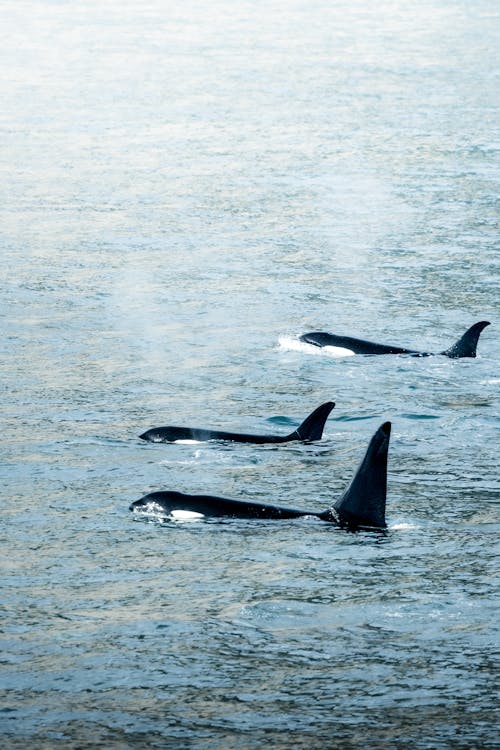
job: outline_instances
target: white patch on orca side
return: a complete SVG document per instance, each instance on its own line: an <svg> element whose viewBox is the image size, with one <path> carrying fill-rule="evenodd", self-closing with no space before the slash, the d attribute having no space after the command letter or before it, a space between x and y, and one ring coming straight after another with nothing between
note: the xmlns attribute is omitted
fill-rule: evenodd
<svg viewBox="0 0 500 750"><path fill-rule="evenodd" d="M298 351L321 356L328 356L336 358L352 356L356 353L351 350L341 347L329 346L319 347L291 337L280 337L278 341L281 348L289 350Z"/></svg>
<svg viewBox="0 0 500 750"><path fill-rule="evenodd" d="M355 352L349 349L343 347L339 347L333 346L328 345L323 347L324 353L334 357L340 357L351 356L355 355Z"/></svg>
<svg viewBox="0 0 500 750"><path fill-rule="evenodd" d="M198 444L203 441L201 441L192 439L180 439L173 441L175 444L194 445Z"/></svg>
<svg viewBox="0 0 500 750"><path fill-rule="evenodd" d="M175 520L182 521L193 521L198 520L204 518L204 514L192 511L178 509L170 511L170 517Z"/></svg>

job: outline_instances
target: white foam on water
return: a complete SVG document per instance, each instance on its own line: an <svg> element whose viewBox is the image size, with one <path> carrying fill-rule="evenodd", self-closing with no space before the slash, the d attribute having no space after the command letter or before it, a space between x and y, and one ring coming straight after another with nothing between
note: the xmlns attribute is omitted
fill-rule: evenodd
<svg viewBox="0 0 500 750"><path fill-rule="evenodd" d="M165 511L163 507L159 504L153 501L151 501L142 506L134 506L133 512L140 515L149 516L160 518L161 517L165 517Z"/></svg>
<svg viewBox="0 0 500 750"><path fill-rule="evenodd" d="M389 526L390 530L412 530L417 528L418 527L414 525L409 523L399 523Z"/></svg>

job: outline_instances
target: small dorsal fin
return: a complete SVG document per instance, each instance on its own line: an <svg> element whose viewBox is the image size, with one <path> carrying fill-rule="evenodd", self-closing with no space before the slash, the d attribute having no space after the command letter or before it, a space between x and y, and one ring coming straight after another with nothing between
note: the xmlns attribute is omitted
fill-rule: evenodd
<svg viewBox="0 0 500 750"><path fill-rule="evenodd" d="M322 436L325 423L330 413L335 406L335 402L326 402L314 410L291 435L290 438L294 437L299 440L308 441L320 440Z"/></svg>
<svg viewBox="0 0 500 750"><path fill-rule="evenodd" d="M451 358L476 357L476 350L479 337L484 328L491 324L487 321L482 321L476 323L468 329L458 341L451 347L440 353Z"/></svg>

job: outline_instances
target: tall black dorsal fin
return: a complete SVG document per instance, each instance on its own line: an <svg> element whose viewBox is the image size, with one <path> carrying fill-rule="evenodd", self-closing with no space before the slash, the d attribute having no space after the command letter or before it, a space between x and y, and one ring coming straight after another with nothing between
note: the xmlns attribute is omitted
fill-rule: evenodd
<svg viewBox="0 0 500 750"><path fill-rule="evenodd" d="M479 337L484 328L491 324L487 321L482 321L476 323L468 329L458 341L451 347L440 353L451 358L476 357L476 350Z"/></svg>
<svg viewBox="0 0 500 750"><path fill-rule="evenodd" d="M365 527L386 528L385 514L387 485L387 472L388 452L391 429L391 422L385 422L374 434L368 446L364 457L355 475L347 489L329 512L334 512L340 525L352 528Z"/></svg>

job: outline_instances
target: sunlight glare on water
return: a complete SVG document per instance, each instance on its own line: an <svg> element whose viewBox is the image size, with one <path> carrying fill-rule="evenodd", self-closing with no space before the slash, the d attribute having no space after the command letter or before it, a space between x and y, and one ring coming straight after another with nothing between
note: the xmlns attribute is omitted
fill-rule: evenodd
<svg viewBox="0 0 500 750"><path fill-rule="evenodd" d="M498 647L498 372L499 7L489 0L348 1L231 2L5 0L2 4L1 213L2 425L2 644L0 730L2 748L159 748L308 750L340 748L467 750L498 747L497 701ZM323 511L346 489L373 432L386 420L392 421L386 531L349 533L309 516L280 522L225 519L173 520L157 512L133 514L128 506L149 492L166 489ZM336 401L321 440L308 444L146 443L137 436L155 425L183 425L242 432L287 434L326 401ZM480 336L477 359L366 357L301 343L301 333L320 330L426 351L443 351L480 319L492 322Z"/></svg>

